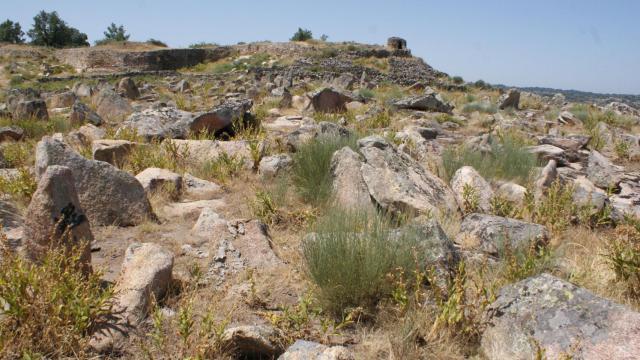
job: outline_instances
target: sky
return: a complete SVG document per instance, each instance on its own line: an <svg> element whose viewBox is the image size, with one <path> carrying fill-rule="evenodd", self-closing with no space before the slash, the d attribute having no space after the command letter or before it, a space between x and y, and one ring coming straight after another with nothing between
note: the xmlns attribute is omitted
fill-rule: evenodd
<svg viewBox="0 0 640 360"><path fill-rule="evenodd" d="M159 39L174 47L184 47L197 42L214 42L220 44L266 40L287 41L299 26L312 30L315 37L326 34L330 41L352 41L385 45L387 37L398 36L405 38L413 54L421 57L434 68L470 81L482 79L490 83L517 86L535 86L609 93L640 94L640 1L636 0L448 0L370 0L366 1L336 0L309 1L301 0L111 0L105 1L93 0L0 0L3 4L0 17L18 21L26 32L33 24L33 17L39 10L56 11L70 25L88 34L90 42L103 38L103 32L111 22L124 25L133 40Z"/></svg>

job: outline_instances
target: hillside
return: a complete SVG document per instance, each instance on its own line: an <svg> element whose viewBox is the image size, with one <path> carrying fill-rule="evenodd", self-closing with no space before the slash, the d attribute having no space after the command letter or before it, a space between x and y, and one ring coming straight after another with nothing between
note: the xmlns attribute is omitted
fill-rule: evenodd
<svg viewBox="0 0 640 360"><path fill-rule="evenodd" d="M0 46L0 358L219 359L633 359L640 351L640 116L637 97L537 89L514 89L462 83L412 55L404 39L391 37L386 46L319 41L263 42L222 46L208 43L185 50L137 43L54 50L24 45Z"/></svg>

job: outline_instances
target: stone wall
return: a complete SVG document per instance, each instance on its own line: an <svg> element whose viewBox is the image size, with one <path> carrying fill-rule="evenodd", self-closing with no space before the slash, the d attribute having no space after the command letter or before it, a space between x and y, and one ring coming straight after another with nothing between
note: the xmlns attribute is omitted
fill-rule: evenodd
<svg viewBox="0 0 640 360"><path fill-rule="evenodd" d="M79 72L104 71L150 71L173 70L198 64L207 61L216 61L229 55L231 50L228 46L202 49L165 49L146 51L137 51L91 48L80 48L64 49L56 51L56 56L61 62L72 66Z"/></svg>

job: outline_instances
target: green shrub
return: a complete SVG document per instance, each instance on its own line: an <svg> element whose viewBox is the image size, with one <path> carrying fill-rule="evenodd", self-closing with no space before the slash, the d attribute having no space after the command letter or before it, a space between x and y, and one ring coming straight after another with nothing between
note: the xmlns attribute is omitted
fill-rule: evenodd
<svg viewBox="0 0 640 360"><path fill-rule="evenodd" d="M3 310L0 319L0 358L57 358L76 357L83 358L83 352L92 331L101 321L105 321L110 311L110 303L113 293L110 287L104 288L100 273L82 274L80 258L82 253L78 247L69 251L63 249L47 251L41 263L37 264L27 260L12 251L3 250L0 266L0 302Z"/></svg>
<svg viewBox="0 0 640 360"><path fill-rule="evenodd" d="M126 33L126 31L123 25L118 26L114 23L111 23L110 25L104 33L105 38L95 42L96 45L100 45L107 44L111 42L125 42L129 40L130 35Z"/></svg>
<svg viewBox="0 0 640 360"><path fill-rule="evenodd" d="M460 76L455 76L451 78L451 79L453 83L459 85L464 83L464 79Z"/></svg>
<svg viewBox="0 0 640 360"><path fill-rule="evenodd" d="M375 94L373 91L367 88L362 88L358 90L358 95L365 99L366 100L370 100L374 98Z"/></svg>
<svg viewBox="0 0 640 360"><path fill-rule="evenodd" d="M487 179L498 179L515 181L520 183L524 183L529 179L531 172L537 163L536 156L528 152L525 148L521 140L511 135L507 135L498 141L494 139L491 145L491 153L486 153L464 146L457 148L449 148L444 151L442 155L442 161L446 179L450 180L453 175L460 167L468 165L474 167L481 175Z"/></svg>
<svg viewBox="0 0 640 360"><path fill-rule="evenodd" d="M297 32L295 33L294 34L290 40L291 41L305 41L310 40L314 37L313 36L311 31L307 29L298 28Z"/></svg>
<svg viewBox="0 0 640 360"><path fill-rule="evenodd" d="M461 110L465 113L469 113L477 111L481 113L494 114L498 111L497 106L494 104L489 103L485 102L470 102L472 103L465 104Z"/></svg>
<svg viewBox="0 0 640 360"><path fill-rule="evenodd" d="M392 222L381 215L351 210L331 209L326 216L318 220L312 230L314 234L303 241L303 252L309 277L318 286L318 299L324 303L324 308L338 316L342 315L348 308L359 307L369 308L383 298L391 295L393 288L384 277L392 272L402 268L408 272L416 267L413 251L421 240L416 232L411 229L401 232L392 232Z"/></svg>
<svg viewBox="0 0 640 360"><path fill-rule="evenodd" d="M330 171L330 167L331 159L335 151L349 145L355 148L355 139L351 138L320 136L301 146L293 156L292 180L303 200L316 206L321 206L328 200L331 194L332 183Z"/></svg>

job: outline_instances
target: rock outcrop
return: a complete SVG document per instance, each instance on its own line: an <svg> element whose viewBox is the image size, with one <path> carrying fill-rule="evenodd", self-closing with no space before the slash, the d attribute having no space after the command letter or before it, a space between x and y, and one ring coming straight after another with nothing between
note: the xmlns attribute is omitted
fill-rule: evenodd
<svg viewBox="0 0 640 360"><path fill-rule="evenodd" d="M496 300L488 309L488 327L482 336L481 347L483 352L488 359L533 359L542 352L547 358L554 359L566 356L576 359L634 359L640 352L640 314L624 306L599 297L584 289L547 274L542 274L505 287L500 292Z"/></svg>
<svg viewBox="0 0 640 360"><path fill-rule="evenodd" d="M66 144L59 140L49 137L45 137L36 145L36 176L41 179L47 168L52 165L59 165L68 167L72 172L81 207L92 225L118 225L123 226L139 224L147 220L155 218L149 202L142 186L132 175L120 170L105 162L86 159L74 151Z"/></svg>

